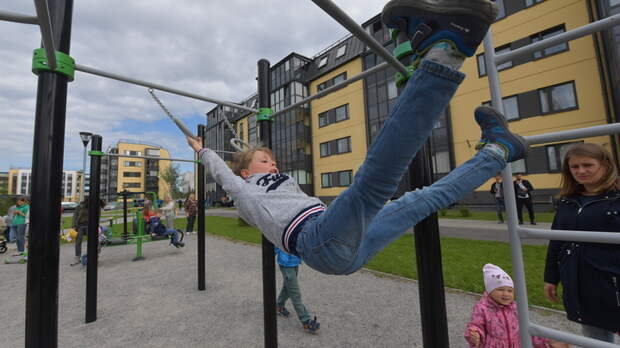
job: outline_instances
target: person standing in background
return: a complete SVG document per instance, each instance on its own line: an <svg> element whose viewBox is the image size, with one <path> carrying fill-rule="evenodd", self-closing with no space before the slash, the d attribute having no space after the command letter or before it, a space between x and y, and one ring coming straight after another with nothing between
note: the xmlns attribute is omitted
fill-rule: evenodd
<svg viewBox="0 0 620 348"><path fill-rule="evenodd" d="M536 225L535 219L535 215L533 205L531 192L533 192L534 188L528 180L522 178L522 173L515 173L514 188L516 197L516 201L519 224L523 224L523 210L524 205L527 208L530 221L532 225Z"/></svg>
<svg viewBox="0 0 620 348"><path fill-rule="evenodd" d="M186 232L188 233L192 233L194 229L195 218L196 218L198 208L197 207L197 202L193 193L188 196L184 203L185 213L187 219Z"/></svg>
<svg viewBox="0 0 620 348"><path fill-rule="evenodd" d="M495 181L492 185L490 191L494 198L496 206L496 210L498 218L498 223L504 223L502 212L505 211L505 205L504 201L502 177L500 173L494 176Z"/></svg>

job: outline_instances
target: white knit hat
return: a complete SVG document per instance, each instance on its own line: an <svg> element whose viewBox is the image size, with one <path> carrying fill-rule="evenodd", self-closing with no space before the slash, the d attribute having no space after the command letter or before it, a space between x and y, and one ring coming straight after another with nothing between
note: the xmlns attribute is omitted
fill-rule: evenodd
<svg viewBox="0 0 620 348"><path fill-rule="evenodd" d="M491 264L487 264L483 266L483 274L485 286L487 293L491 293L495 289L499 287L505 286L514 287L513 281L511 277L503 270L499 267L495 265Z"/></svg>

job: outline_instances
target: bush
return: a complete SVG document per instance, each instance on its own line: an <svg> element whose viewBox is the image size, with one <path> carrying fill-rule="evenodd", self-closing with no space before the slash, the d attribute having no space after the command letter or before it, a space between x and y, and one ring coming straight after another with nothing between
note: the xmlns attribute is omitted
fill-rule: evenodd
<svg viewBox="0 0 620 348"><path fill-rule="evenodd" d="M461 217L469 217L471 214L470 208L465 205L461 205L460 207L459 205L459 212Z"/></svg>
<svg viewBox="0 0 620 348"><path fill-rule="evenodd" d="M439 211L439 215L442 216L446 216L448 212L448 210L446 209L440 209Z"/></svg>

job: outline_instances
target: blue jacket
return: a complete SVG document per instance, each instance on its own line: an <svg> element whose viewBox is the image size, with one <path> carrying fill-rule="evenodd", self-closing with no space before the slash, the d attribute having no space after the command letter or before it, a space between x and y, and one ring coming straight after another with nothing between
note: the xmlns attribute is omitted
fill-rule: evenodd
<svg viewBox="0 0 620 348"><path fill-rule="evenodd" d="M562 283L564 306L569 320L613 331L620 331L620 244L610 244L551 240L548 247L544 278L545 282L553 284ZM565 230L620 232L620 192L613 191L596 197L591 201L582 205L578 197L562 197L559 202L552 229Z"/></svg>
<svg viewBox="0 0 620 348"><path fill-rule="evenodd" d="M276 247L274 247L274 250L277 255L277 261L279 265L286 267L296 267L300 265L302 260L298 257L294 255L289 254L283 251Z"/></svg>

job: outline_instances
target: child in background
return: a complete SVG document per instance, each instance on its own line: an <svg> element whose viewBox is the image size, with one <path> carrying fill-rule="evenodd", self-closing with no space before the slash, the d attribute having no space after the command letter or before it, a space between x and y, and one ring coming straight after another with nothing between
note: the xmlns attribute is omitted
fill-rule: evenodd
<svg viewBox="0 0 620 348"><path fill-rule="evenodd" d="M297 256L288 254L277 248L274 248L277 255L277 260L283 279L282 289L277 299L276 306L277 313L282 316L287 317L291 314L285 307L286 301L290 298L292 302L299 319L302 324L305 331L311 333L316 333L320 327L320 323L317 322L317 318L311 319L309 314L301 299L301 292L297 278L299 266L302 260Z"/></svg>
<svg viewBox="0 0 620 348"><path fill-rule="evenodd" d="M483 268L484 283L486 291L474 307L471 320L466 327L465 338L471 347L482 348L521 348L517 308L514 299L514 286L511 277L499 267L492 264L486 264ZM568 344L540 337L532 336L532 343L534 348L569 348Z"/></svg>

